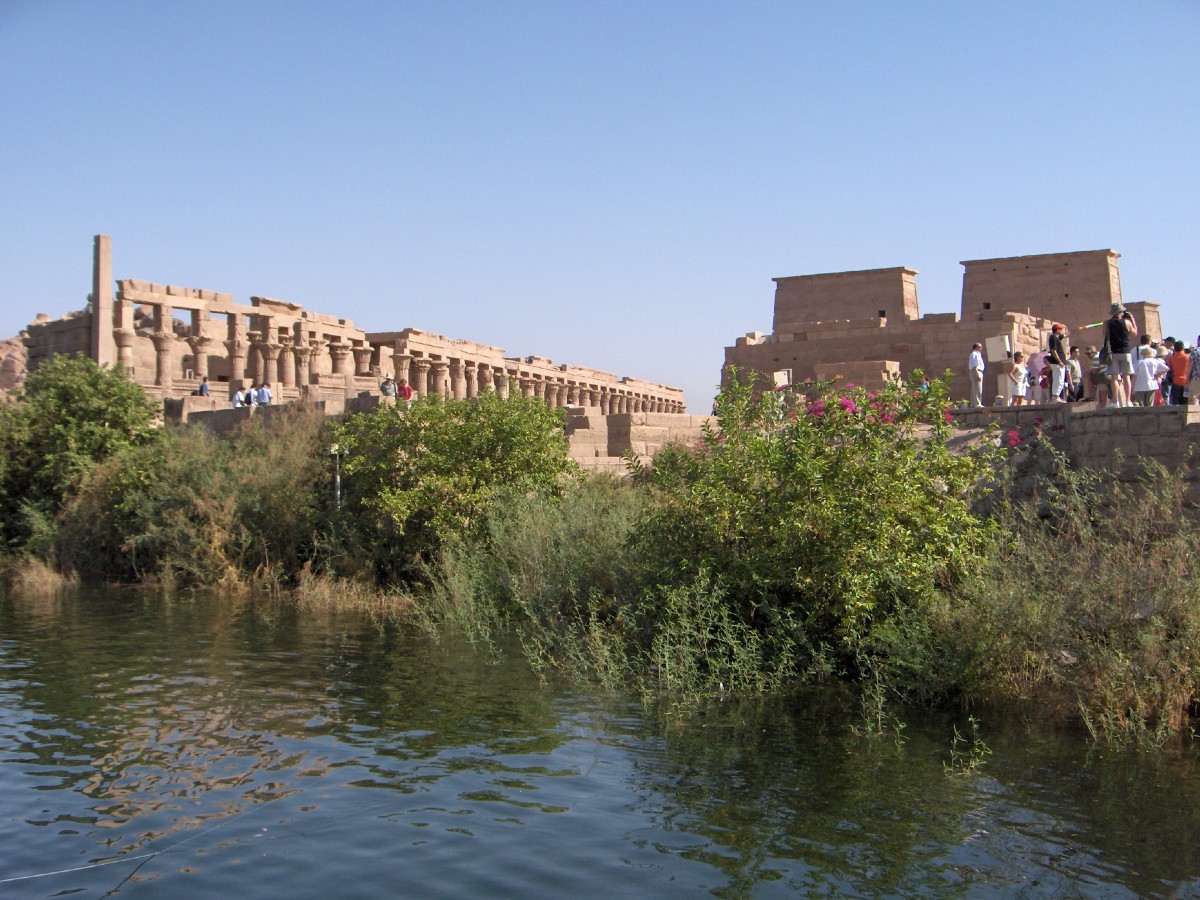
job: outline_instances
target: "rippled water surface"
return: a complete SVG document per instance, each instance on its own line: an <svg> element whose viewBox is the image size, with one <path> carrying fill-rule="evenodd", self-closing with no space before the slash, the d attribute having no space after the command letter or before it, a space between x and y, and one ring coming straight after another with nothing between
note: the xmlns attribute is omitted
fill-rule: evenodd
<svg viewBox="0 0 1200 900"><path fill-rule="evenodd" d="M662 722L628 701L538 684L514 653L492 662L462 646L380 631L358 618L300 613L268 604L92 591L46 600L0 600L0 897L95 896L377 897L741 896L1200 897L1200 775L1194 746L1151 755L1089 747L1079 736L1016 723L984 722L983 735L993 751L977 774L947 772L954 722L941 718L909 723L901 740L854 735L854 719L816 699L717 708L689 720Z"/></svg>

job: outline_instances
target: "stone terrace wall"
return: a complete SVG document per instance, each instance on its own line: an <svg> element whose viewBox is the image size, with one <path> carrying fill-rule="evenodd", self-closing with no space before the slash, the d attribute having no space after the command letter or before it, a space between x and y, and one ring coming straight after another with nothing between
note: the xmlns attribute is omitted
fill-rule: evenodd
<svg viewBox="0 0 1200 900"><path fill-rule="evenodd" d="M1140 470L1139 458L1151 459L1174 471L1188 466L1188 501L1200 505L1200 465L1193 463L1193 456L1200 453L1200 405L1113 409L1097 409L1091 404L1050 404L955 413L955 424L963 428L983 428L993 424L1003 432L1012 429L1022 431L1039 426L1076 466L1097 470L1106 470L1123 479L1134 478Z"/></svg>
<svg viewBox="0 0 1200 900"><path fill-rule="evenodd" d="M587 469L625 474L624 454L631 452L641 460L648 461L666 445L672 443L690 444L699 439L708 417L666 413L636 413L601 415L581 409L568 410L566 429L571 458Z"/></svg>

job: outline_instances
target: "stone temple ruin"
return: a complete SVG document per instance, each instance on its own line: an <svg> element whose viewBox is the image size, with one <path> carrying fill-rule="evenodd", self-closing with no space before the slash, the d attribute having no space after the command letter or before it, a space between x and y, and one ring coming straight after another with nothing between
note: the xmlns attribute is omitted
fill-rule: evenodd
<svg viewBox="0 0 1200 900"><path fill-rule="evenodd" d="M1012 353L1020 351L1030 354L1046 348L1053 321L1064 323L1070 331L1070 344L1101 344L1100 329L1080 328L1107 318L1113 302L1123 302L1116 251L1100 250L964 261L961 313L919 315L915 269L902 267L776 278L773 330L769 335L752 332L725 349L725 366L777 376L777 381L827 380L838 376L857 384L874 384L918 369L935 378L948 369L954 373L951 389L955 398L970 395L965 365L973 342L983 343L987 362L985 396L1002 405L1007 402ZM1147 302L1125 303L1136 317L1140 332L1161 339L1159 304Z"/></svg>
<svg viewBox="0 0 1200 900"><path fill-rule="evenodd" d="M41 316L27 327L25 338L29 370L56 353L83 353L102 365L120 367L154 399L163 401L167 419L207 421L221 431L251 414L250 410L230 408L233 392L251 382L270 382L276 404L304 402L320 405L328 415L370 407L381 401L380 383L387 374L408 381L417 395L469 399L491 389L505 395L514 390L568 410L568 433L574 457L593 468L620 467L623 452L649 456L668 440L694 437L703 419L688 416L681 389L584 367L560 364L539 356L511 357L501 348L408 328L395 332L367 333L345 318L315 313L289 301L257 296L238 304L230 294L128 279L112 281L111 238L101 234L94 239L93 285L88 309L56 319ZM194 395L204 376L209 380L210 397Z"/></svg>

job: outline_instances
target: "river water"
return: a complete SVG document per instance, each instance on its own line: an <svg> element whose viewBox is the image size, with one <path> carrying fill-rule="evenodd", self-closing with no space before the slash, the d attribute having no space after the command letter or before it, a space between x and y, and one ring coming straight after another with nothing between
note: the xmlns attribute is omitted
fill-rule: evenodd
<svg viewBox="0 0 1200 900"><path fill-rule="evenodd" d="M983 721L982 736L992 751L977 768L951 751L954 728L969 736L967 723L933 715L909 722L898 737L855 734L856 718L817 695L758 704L718 703L704 713L665 720L627 699L538 683L514 652L492 660L463 645L382 629L356 616L305 613L268 603L85 590L47 599L0 599L0 897L388 897L739 896L1200 897L1200 754L1194 744L1150 754L1091 746L1077 733L1016 721Z"/></svg>

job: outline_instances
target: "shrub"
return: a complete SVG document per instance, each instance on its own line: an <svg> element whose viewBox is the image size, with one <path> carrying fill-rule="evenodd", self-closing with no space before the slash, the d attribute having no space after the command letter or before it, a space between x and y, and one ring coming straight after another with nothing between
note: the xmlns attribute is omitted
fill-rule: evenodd
<svg viewBox="0 0 1200 900"><path fill-rule="evenodd" d="M708 428L690 466L676 461L666 470L638 471L638 478L657 489L661 499L636 530L647 585L687 590L711 577L711 602L727 604L731 618L716 616L711 620L727 631L731 623L770 640L767 670L833 667L850 677L871 680L901 668L907 676L893 683L908 684L927 662L919 658L925 643L924 610L939 589L953 584L976 565L992 539L992 529L970 509L991 459L987 453L950 453L945 381L920 391L899 380L875 392L847 385L810 383L788 392L758 393L735 373L717 400L718 428ZM658 609L650 603L643 609L651 632L657 629Z"/></svg>
<svg viewBox="0 0 1200 900"><path fill-rule="evenodd" d="M228 440L219 440L204 428L192 427L169 431L156 443L128 448L99 466L63 515L58 544L59 557L83 572L117 579L154 579L191 586L231 585L254 580L273 582L291 579L316 555L317 534L323 526L321 498L328 476L321 419L299 411L272 417L268 423L251 418Z"/></svg>
<svg viewBox="0 0 1200 900"><path fill-rule="evenodd" d="M97 464L127 449L154 442L156 410L141 389L118 370L103 368L83 356L55 355L30 373L15 403L3 405L0 415L0 501L0 534L9 546L23 547L32 539L42 542L35 548L42 552L53 539L47 528Z"/></svg>
<svg viewBox="0 0 1200 900"><path fill-rule="evenodd" d="M1094 736L1111 741L1159 743L1184 727L1200 696L1200 587L1196 579L1195 549L1200 541L1200 527L1183 506L1187 475L1144 462L1138 479L1123 483L1111 473L1073 470L1060 458L1033 501L998 503L1001 528L1008 538L974 575L957 586L940 619L945 658L958 660L957 682L965 703L1034 699L1043 707L1077 713Z"/></svg>
<svg viewBox="0 0 1200 900"><path fill-rule="evenodd" d="M470 401L427 397L412 405L382 405L367 413L352 416L332 429L332 440L344 455L344 525L348 553L368 551L384 580L418 578L449 540L476 532L499 499L535 492L558 491L561 478L575 474L578 468L569 460L561 410L549 408L538 399L489 391Z"/></svg>

